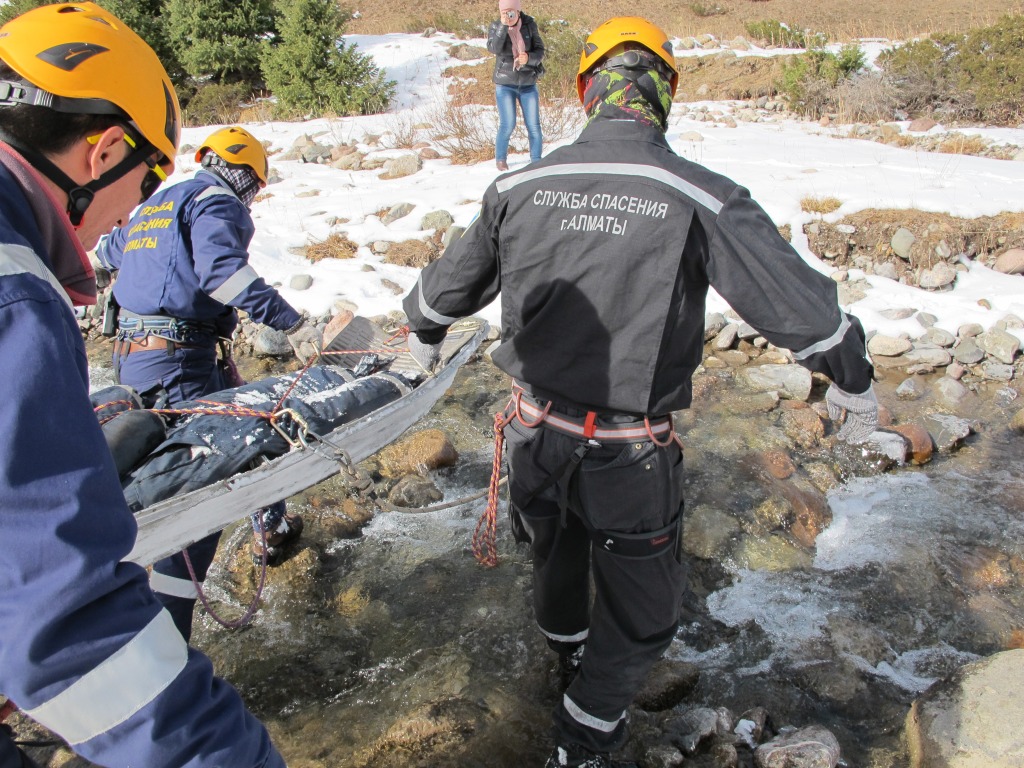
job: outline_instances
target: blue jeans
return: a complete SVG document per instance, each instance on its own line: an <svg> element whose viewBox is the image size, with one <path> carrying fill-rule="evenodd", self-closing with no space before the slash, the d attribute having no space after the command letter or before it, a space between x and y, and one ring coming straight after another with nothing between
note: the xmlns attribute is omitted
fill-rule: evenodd
<svg viewBox="0 0 1024 768"><path fill-rule="evenodd" d="M540 161L542 149L542 134L539 113L539 97L537 85L523 86L511 86L498 84L496 88L496 100L499 117L495 156L497 161L507 160L509 140L516 124L516 100L520 104L528 134L531 162Z"/></svg>

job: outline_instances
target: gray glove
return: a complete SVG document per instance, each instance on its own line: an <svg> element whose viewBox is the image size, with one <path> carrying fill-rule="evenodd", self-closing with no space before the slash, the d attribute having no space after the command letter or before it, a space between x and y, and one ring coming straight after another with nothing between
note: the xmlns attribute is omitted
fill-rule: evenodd
<svg viewBox="0 0 1024 768"><path fill-rule="evenodd" d="M440 361L440 354L443 341L435 344L428 344L421 342L415 333L411 332L408 337L408 344L410 353L414 360L428 373L432 373L434 368Z"/></svg>
<svg viewBox="0 0 1024 768"><path fill-rule="evenodd" d="M94 268L96 285L98 290L102 291L109 287L112 282L112 272L106 268L101 266L95 266Z"/></svg>
<svg viewBox="0 0 1024 768"><path fill-rule="evenodd" d="M306 363L311 359L319 356L322 348L322 334L304 312L299 322L285 332L287 339L292 347L296 356L301 362Z"/></svg>
<svg viewBox="0 0 1024 768"><path fill-rule="evenodd" d="M850 394L833 384L828 387L825 397L829 416L832 421L838 423L845 413L845 421L838 433L838 438L850 444L864 443L877 428L879 422L878 403L872 387L862 394Z"/></svg>

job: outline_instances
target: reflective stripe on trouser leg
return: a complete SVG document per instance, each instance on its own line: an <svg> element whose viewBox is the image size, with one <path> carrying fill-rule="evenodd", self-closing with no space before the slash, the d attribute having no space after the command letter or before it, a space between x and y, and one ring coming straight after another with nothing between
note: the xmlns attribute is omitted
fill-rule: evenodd
<svg viewBox="0 0 1024 768"><path fill-rule="evenodd" d="M685 570L680 561L679 542L683 472L681 452L676 444L659 448L648 442L628 445L618 451L588 455L579 475L579 502L592 532L593 543L591 565L595 589L587 646L579 672L554 713L560 740L577 743L598 753L618 750L626 739L626 720L622 718L650 671L669 646L677 630L680 599L685 585Z"/></svg>
<svg viewBox="0 0 1024 768"><path fill-rule="evenodd" d="M183 553L179 552L154 564L153 571L154 590L157 597L171 615L175 625L186 641L190 639L192 628L192 617L196 596L186 597L182 589L173 589L183 582L191 582L191 577ZM203 582L214 557L221 534L217 532L190 546L187 551L198 581ZM160 592L157 588L161 583L168 585L168 592Z"/></svg>

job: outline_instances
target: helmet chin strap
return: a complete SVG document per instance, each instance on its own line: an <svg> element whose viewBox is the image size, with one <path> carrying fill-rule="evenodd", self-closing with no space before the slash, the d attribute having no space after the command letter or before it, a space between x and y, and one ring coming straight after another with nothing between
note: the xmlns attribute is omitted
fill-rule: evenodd
<svg viewBox="0 0 1024 768"><path fill-rule="evenodd" d="M77 183L55 164L42 154L21 144L0 128L0 139L16 150L37 170L59 187L68 197L67 213L73 227L77 228L81 226L86 212L94 199L95 193L115 182L143 162L145 157L155 149L146 141L126 156L123 160L99 177L83 185Z"/></svg>

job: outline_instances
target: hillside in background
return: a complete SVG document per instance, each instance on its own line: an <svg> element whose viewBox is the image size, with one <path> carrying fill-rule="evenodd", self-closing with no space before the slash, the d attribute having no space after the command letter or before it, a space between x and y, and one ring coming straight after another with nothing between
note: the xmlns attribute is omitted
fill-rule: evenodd
<svg viewBox="0 0 1024 768"><path fill-rule="evenodd" d="M727 0L701 0L674 2L639 0L626 4L609 0L585 0L569 3L564 0L525 0L523 11L534 16L577 20L590 28L613 16L626 14L641 15L662 26L671 37L710 33L722 38L745 34L745 25L752 21L773 19L824 33L837 42L866 37L905 39L937 32L958 32L992 23L1006 13L1022 13L1023 3L1003 0L973 0L967 3L948 0L922 0L913 3L888 0ZM371 2L355 3L350 8L359 15L350 23L349 32L375 35L391 32L418 32L428 26L455 32L467 24L483 24L497 18L497 2L493 0L434 0L428 4L414 4L399 0L375 0Z"/></svg>

